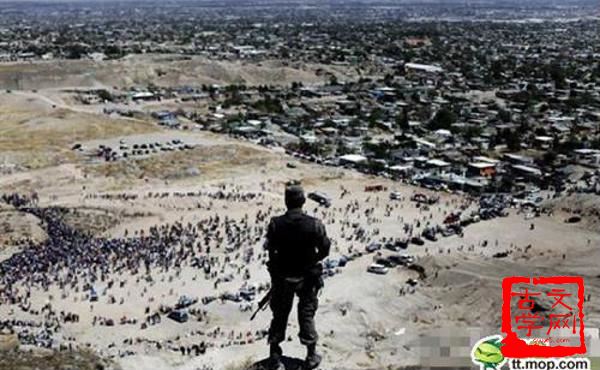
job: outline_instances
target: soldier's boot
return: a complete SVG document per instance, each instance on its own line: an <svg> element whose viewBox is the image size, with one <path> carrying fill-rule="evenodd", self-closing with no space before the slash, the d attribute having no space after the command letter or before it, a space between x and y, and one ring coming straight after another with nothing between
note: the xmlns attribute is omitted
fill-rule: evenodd
<svg viewBox="0 0 600 370"><path fill-rule="evenodd" d="M305 361L305 369L310 370L317 368L320 364L322 359L321 355L316 352L316 344L309 344L311 345L307 345L307 355Z"/></svg>
<svg viewBox="0 0 600 370"><path fill-rule="evenodd" d="M285 368L282 362L281 361L282 354L282 350L278 343L271 343L270 346L270 354L268 364L268 370L285 370Z"/></svg>

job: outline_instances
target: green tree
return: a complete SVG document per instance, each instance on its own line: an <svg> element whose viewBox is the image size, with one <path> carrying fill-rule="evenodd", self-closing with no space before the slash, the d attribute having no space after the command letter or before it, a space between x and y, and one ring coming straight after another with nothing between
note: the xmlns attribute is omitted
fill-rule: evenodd
<svg viewBox="0 0 600 370"><path fill-rule="evenodd" d="M400 114L396 116L396 124L400 129L404 131L408 131L410 128L408 116L408 113L405 107Z"/></svg>
<svg viewBox="0 0 600 370"><path fill-rule="evenodd" d="M369 125L370 127L374 127L378 120L380 120L383 116L383 112L380 108L376 108L372 110L370 115L369 118Z"/></svg>
<svg viewBox="0 0 600 370"><path fill-rule="evenodd" d="M556 151L552 150L548 150L543 154L542 159L542 164L546 167L552 167L554 163L557 158L557 155Z"/></svg>
<svg viewBox="0 0 600 370"><path fill-rule="evenodd" d="M557 63L553 63L549 68L549 73L550 77L553 81L555 83L555 87L558 89L562 89L566 88L565 73L565 72L562 67Z"/></svg>
<svg viewBox="0 0 600 370"><path fill-rule="evenodd" d="M437 112L433 118L429 123L429 128L433 130L442 129L450 129L452 124L456 122L457 118L455 113L450 110L446 108L442 108Z"/></svg>
<svg viewBox="0 0 600 370"><path fill-rule="evenodd" d="M103 101L112 101L113 99L112 95L106 89L102 89L97 92L98 97Z"/></svg>
<svg viewBox="0 0 600 370"><path fill-rule="evenodd" d="M273 98L267 96L263 99L256 101L253 105L254 108L263 112L268 113L283 113L283 107L279 99Z"/></svg>
<svg viewBox="0 0 600 370"><path fill-rule="evenodd" d="M464 137L468 140L472 139L472 138L480 136L482 132L482 128L478 126L468 126L464 132Z"/></svg>
<svg viewBox="0 0 600 370"><path fill-rule="evenodd" d="M504 129L499 132L498 137L499 141L506 144L509 150L516 151L514 150L519 150L520 148L521 141L519 136L515 131L508 129Z"/></svg>
<svg viewBox="0 0 600 370"><path fill-rule="evenodd" d="M509 111L504 109L500 109L498 113L498 119L499 119L503 122L507 123L511 121L511 115Z"/></svg>
<svg viewBox="0 0 600 370"><path fill-rule="evenodd" d="M121 56L122 54L122 50L116 45L110 45L106 46L103 53L112 58L117 58Z"/></svg>

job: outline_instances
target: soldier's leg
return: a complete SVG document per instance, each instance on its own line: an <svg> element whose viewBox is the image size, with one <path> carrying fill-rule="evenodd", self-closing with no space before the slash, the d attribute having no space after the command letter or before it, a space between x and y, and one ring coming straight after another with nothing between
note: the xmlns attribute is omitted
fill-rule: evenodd
<svg viewBox="0 0 600 370"><path fill-rule="evenodd" d="M270 302L270 307L272 311L273 315L269 331L269 336L268 340L271 345L276 345L285 340L285 336L288 319L293 303L294 293L293 287L290 287L284 280L272 280L272 294Z"/></svg>
<svg viewBox="0 0 600 370"><path fill-rule="evenodd" d="M315 326L314 316L318 307L318 292L321 286L316 282L311 284L307 282L305 286L302 287L298 293L299 297L298 310L298 317L300 329L299 337L301 342L307 347L307 354L304 365L304 368L308 370L314 369L318 367L321 361L322 357L317 353L316 348L318 337Z"/></svg>
<svg viewBox="0 0 600 370"><path fill-rule="evenodd" d="M298 292L299 300L297 309L298 313L298 321L300 329L299 336L301 343L307 346L311 346L317 343L318 337L316 330L314 317L318 307L318 292L320 287L315 283L311 283L305 282Z"/></svg>

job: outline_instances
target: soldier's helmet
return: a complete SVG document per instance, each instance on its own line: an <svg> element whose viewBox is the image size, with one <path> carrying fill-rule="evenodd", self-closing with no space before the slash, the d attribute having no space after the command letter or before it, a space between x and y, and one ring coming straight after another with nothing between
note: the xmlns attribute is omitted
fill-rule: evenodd
<svg viewBox="0 0 600 370"><path fill-rule="evenodd" d="M305 202L304 190L300 184L296 182L291 182L286 184L285 195L285 203L288 209L301 207Z"/></svg>

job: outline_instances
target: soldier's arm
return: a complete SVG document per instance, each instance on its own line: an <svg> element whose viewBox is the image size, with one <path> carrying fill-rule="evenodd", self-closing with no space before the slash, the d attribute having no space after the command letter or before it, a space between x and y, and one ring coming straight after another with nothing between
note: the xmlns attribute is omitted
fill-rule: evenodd
<svg viewBox="0 0 600 370"><path fill-rule="evenodd" d="M320 220L316 220L317 236L317 260L320 261L327 257L329 255L331 243L327 235L325 227Z"/></svg>
<svg viewBox="0 0 600 370"><path fill-rule="evenodd" d="M275 223L273 219L271 219L267 229L266 240L264 246L264 248L268 251L269 257L270 262L274 259L276 252L274 242L273 244L275 229Z"/></svg>

